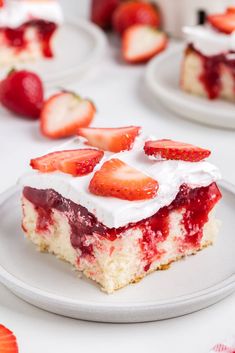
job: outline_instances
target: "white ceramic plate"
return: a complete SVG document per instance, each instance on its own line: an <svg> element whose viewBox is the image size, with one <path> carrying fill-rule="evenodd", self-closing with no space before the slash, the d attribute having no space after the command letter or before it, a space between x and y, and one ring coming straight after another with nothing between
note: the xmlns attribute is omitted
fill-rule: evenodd
<svg viewBox="0 0 235 353"><path fill-rule="evenodd" d="M164 53L153 59L148 65L146 71L146 81L148 86L157 98L169 109L181 116L185 118L209 125L230 128L235 128L235 104L221 100L211 101L205 98L192 95L181 91L179 87L180 73L180 68L183 56L183 47L181 47L168 50Z"/></svg>
<svg viewBox="0 0 235 353"><path fill-rule="evenodd" d="M140 322L164 319L186 314L206 307L224 298L235 290L235 246L234 239L235 219L234 215L235 201L235 188L225 183L223 189L223 199L217 211L218 218L222 220L220 234L215 245L200 252L196 255L173 264L169 270L156 272L148 276L140 282L122 289L111 295L101 292L95 284L88 280L78 277L77 272L71 270L71 266L59 260L52 255L37 252L32 244L24 238L21 228L20 191L15 188L1 195L0 206L0 217L1 221L0 234L0 280L15 294L26 301L43 309L66 316L87 320L109 322Z"/></svg>
<svg viewBox="0 0 235 353"><path fill-rule="evenodd" d="M17 68L26 68L38 73L47 86L51 86L61 84L68 81L78 80L81 76L99 60L103 54L106 46L106 38L104 33L96 26L87 21L78 18L76 21L71 19L66 22L59 28L54 41L54 47L55 57L52 59L41 60L30 63L17 64ZM1 72L1 76L4 76L10 69L6 68Z"/></svg>

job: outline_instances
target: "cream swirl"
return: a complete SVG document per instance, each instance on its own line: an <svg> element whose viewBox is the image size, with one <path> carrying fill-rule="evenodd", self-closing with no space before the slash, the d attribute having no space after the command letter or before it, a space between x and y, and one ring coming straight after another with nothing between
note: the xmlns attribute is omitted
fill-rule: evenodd
<svg viewBox="0 0 235 353"><path fill-rule="evenodd" d="M188 43L192 43L195 49L196 49L206 56L211 56L224 53L228 53L230 51L235 51L235 31L229 35L221 33L215 30L209 26L193 26L191 27L183 27L183 32Z"/></svg>

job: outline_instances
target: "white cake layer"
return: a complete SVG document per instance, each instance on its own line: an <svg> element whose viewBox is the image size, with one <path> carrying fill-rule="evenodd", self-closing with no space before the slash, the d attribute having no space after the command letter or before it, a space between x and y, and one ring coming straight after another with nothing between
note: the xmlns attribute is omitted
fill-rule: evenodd
<svg viewBox="0 0 235 353"><path fill-rule="evenodd" d="M20 49L9 46L5 43L5 38L4 33L0 33L0 49L1 53L0 58L0 66L12 66L18 63L23 62L35 61L43 57L41 44L38 40L37 29L30 27L26 30L26 34L27 45L24 49Z"/></svg>
<svg viewBox="0 0 235 353"><path fill-rule="evenodd" d="M145 271L146 259L140 244L143 234L141 228L130 229L120 234L119 238L113 241L104 238L94 234L86 237L86 244L92 244L95 258L88 255L82 256L80 250L75 250L72 246L70 240L70 227L64 214L56 210L53 210L53 216L54 224L49 227L48 231L44 232L36 232L37 217L37 213L34 208L33 204L23 197L23 226L26 236L43 251L47 251L70 263L87 277L99 283L105 292L110 293L130 283L137 281L149 273L166 265L186 255L193 254L198 250L212 243L217 232L217 222L212 218L204 225L204 234L200 244L197 248L184 244L185 230L181 223L182 217L184 210L171 212L169 226L170 230L169 235L166 240L156 244L158 252L161 256L157 255L154 259L148 271Z"/></svg>
<svg viewBox="0 0 235 353"><path fill-rule="evenodd" d="M193 94L201 96L208 97L208 94L203 83L200 79L204 72L204 68L202 60L200 55L195 52L190 52L185 55L184 61L182 66L181 81L181 88L186 91ZM235 101L235 81L233 73L227 66L221 63L220 68L220 82L221 86L218 98L227 99L225 100Z"/></svg>

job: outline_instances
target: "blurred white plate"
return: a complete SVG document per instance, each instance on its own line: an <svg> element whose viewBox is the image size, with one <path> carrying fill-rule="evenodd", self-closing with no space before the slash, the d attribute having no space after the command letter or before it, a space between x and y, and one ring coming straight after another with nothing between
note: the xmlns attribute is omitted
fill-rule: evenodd
<svg viewBox="0 0 235 353"><path fill-rule="evenodd" d="M198 97L184 92L179 88L180 71L183 55L183 48L181 45L180 48L174 48L169 50L153 59L148 65L146 71L146 81L148 86L156 97L170 110L185 118L209 125L230 128L235 128L235 104L221 100L216 100L212 101L202 97Z"/></svg>
<svg viewBox="0 0 235 353"><path fill-rule="evenodd" d="M78 79L90 68L96 64L104 53L106 46L106 38L104 33L98 27L83 19L79 18L75 20L69 20L62 25L56 34L54 41L54 49L55 57L51 59L42 59L38 61L27 63L22 63L15 66L18 68L26 68L39 74L47 86L51 86L73 81ZM9 71L9 68L4 68L1 72L1 78Z"/></svg>
<svg viewBox="0 0 235 353"><path fill-rule="evenodd" d="M111 295L105 294L91 281L78 277L77 272L71 270L71 266L49 254L43 254L36 251L35 246L25 239L21 230L20 189L16 188L6 192L0 196L0 217L1 221L0 236L0 281L19 297L32 304L49 311L59 314L75 318L95 321L110 322L140 322L164 319L186 314L206 307L224 298L235 290L235 246L234 239L235 219L234 215L235 201L235 188L225 183L223 189L223 198L218 207L217 217L222 220L220 234L215 245L200 252L195 256L191 256L172 265L169 270L156 272L148 276L140 282L122 289Z"/></svg>

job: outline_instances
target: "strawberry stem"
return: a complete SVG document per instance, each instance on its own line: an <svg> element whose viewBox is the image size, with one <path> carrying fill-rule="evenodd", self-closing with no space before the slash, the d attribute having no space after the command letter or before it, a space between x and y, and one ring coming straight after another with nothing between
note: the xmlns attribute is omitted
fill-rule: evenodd
<svg viewBox="0 0 235 353"><path fill-rule="evenodd" d="M74 95L77 99L82 100L81 96L79 95L75 92L62 87L58 87L58 90L64 93L68 93Z"/></svg>
<svg viewBox="0 0 235 353"><path fill-rule="evenodd" d="M9 76L16 71L15 67L12 67L8 72L7 76Z"/></svg>

